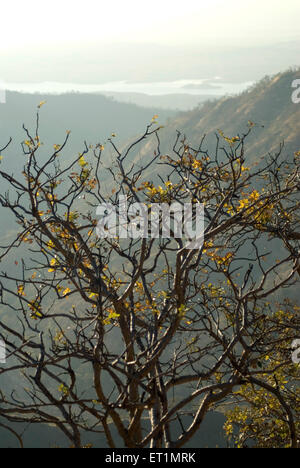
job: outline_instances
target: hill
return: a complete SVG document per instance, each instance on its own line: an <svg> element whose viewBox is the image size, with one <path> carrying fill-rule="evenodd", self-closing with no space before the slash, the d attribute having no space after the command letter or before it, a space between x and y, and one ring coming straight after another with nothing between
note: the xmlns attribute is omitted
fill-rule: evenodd
<svg viewBox="0 0 300 468"><path fill-rule="evenodd" d="M62 435L54 426L40 425L38 424L27 427L23 424L13 424L9 426L14 429L17 433L23 435L24 448L68 448L70 444L67 438ZM203 423L200 430L188 443L186 448L226 448L227 444L222 427L225 422L225 418L223 414L218 412L209 412ZM0 427L0 448L19 448L18 439L5 429ZM94 434L90 433L83 436L83 440L84 444L92 444L93 448L107 448L107 444L105 440L104 434ZM117 448L124 448L121 439L113 425L111 425L111 430L114 438L117 442ZM191 415L185 415L182 419L186 425L191 423ZM178 422L174 426L174 435L181 432ZM144 421L145 428L149 426L149 422L146 418Z"/></svg>
<svg viewBox="0 0 300 468"><path fill-rule="evenodd" d="M281 142L285 143L284 154L291 154L300 149L300 104L292 103L292 82L300 77L300 69L280 73L270 77L266 77L246 91L236 96L222 98L218 100L209 101L200 107L188 112L182 113L168 124L161 139L164 143L164 151L168 150L175 137L177 130L186 135L189 144L197 146L204 134L207 135L206 142L209 149L213 152L216 143L215 134L220 129L227 135L232 137L244 133L247 129L248 120L257 124L256 131L249 137L247 147L247 156L250 161L258 161L269 153L277 150Z"/></svg>
<svg viewBox="0 0 300 468"><path fill-rule="evenodd" d="M4 146L10 137L14 140L5 152L5 170L21 173L20 166L24 161L24 156L22 152L21 143L27 137L22 127L24 123L31 133L35 133L37 105L42 101L46 101L46 105L42 108L40 118L40 136L43 144L41 153L47 155L52 154L54 144L61 144L65 138L67 129L71 131L71 135L63 156L65 162L77 156L79 152L83 150L85 141L89 144L103 143L114 131L117 135L116 142L122 143L137 134L143 132L144 128L151 120L154 114L159 113L163 121L175 115L174 111L164 110L155 105L151 108L140 107L134 104L116 102L112 98L96 94L82 94L74 93L59 95L28 94L13 92L6 92L6 103L0 103L0 148ZM0 229L0 233L7 233L8 228L12 226L10 215L0 208L1 216L5 216L5 222L2 226L4 230ZM7 188L2 186L2 192Z"/></svg>
<svg viewBox="0 0 300 468"><path fill-rule="evenodd" d="M72 93L59 95L29 94L13 92L6 92L6 103L0 104L0 145L4 144L9 136L13 137L13 150L20 149L20 142L24 140L25 135L22 129L23 124L33 131L35 124L35 116L38 104L42 101L47 101L41 112L40 131L41 137L45 145L51 145L64 139L66 130L70 130L72 134L68 148L69 152L74 151L79 152L85 139L88 143L100 142L110 136L112 132L117 133L118 138L122 141L142 131L153 116L159 112L163 120L175 115L174 111L163 110L159 106L154 104L152 108L147 108L128 103L117 102L111 98L98 94L86 94ZM16 154L12 164L18 162Z"/></svg>
<svg viewBox="0 0 300 468"><path fill-rule="evenodd" d="M170 142L174 142L177 128L185 133L193 145L198 145L203 135L207 133L207 145L213 150L215 143L215 133L221 128L229 137L245 131L249 120L257 122L257 129L250 138L247 148L247 158L253 162L258 161L271 151L275 151L282 140L286 142L285 151L287 155L300 149L299 120L300 105L293 104L291 100L292 82L298 77L299 73L290 71L263 80L250 90L235 97L227 97L217 101L208 102L204 106L193 111L179 115L176 119L168 122L162 133L162 145L166 151L170 151ZM106 109L104 105L108 101L103 101L103 107L98 109L94 105L91 96L89 103L83 104L83 97L79 96L74 100L64 95L67 100L58 104L58 96L50 99L51 105L45 106L43 115L42 138L50 145L60 141L66 129L72 129L74 137L68 151L63 157L70 157L75 150L77 155L83 140L87 138L88 143L98 141L115 131L124 138L129 127L125 116L116 114L126 107L115 107L115 121L109 113L106 120ZM30 111L35 109L39 99L34 102L30 100L26 105L26 98L21 109L24 114L18 114L9 101L6 110L6 119L2 118L1 139L8 136L7 128L11 128L22 120L26 121ZM9 163L14 170L18 169L21 152L16 143L10 151L11 159ZM143 129L142 115L132 117L131 127L134 134ZM141 148L140 155L144 156L151 149L147 145ZM117 126L119 116L124 125L121 130ZM76 106L72 107L70 103L76 101ZM214 430L210 428L209 433L214 435ZM3 223L4 228L7 233L7 224ZM160 121L165 117L161 112ZM45 126L45 121L49 123L49 127ZM15 111L9 113L10 108ZM23 134L20 138L19 143L23 138ZM152 111L150 117L145 123L151 119ZM215 439L212 444L217 444ZM34 124L33 118L30 124Z"/></svg>
<svg viewBox="0 0 300 468"><path fill-rule="evenodd" d="M158 107L162 109L171 109L181 111L186 111L192 109L201 104L209 99L213 99L217 96L212 93L208 95L179 93L159 95L152 95L143 93L121 92L104 92L103 94L112 98L119 102L134 103L139 106L152 108L154 107Z"/></svg>

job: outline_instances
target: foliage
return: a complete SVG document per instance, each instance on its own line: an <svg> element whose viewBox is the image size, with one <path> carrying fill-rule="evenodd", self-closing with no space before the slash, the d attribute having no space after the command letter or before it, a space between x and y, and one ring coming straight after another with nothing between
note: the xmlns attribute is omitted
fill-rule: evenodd
<svg viewBox="0 0 300 468"><path fill-rule="evenodd" d="M282 294L299 279L299 158L296 154L289 164L277 153L259 165L246 165L245 148L247 138L256 128L251 121L245 133L230 137L221 132L216 135L216 151L210 154L205 148L205 138L195 150L179 132L171 154L160 154L160 128L154 119L140 138L121 152L114 142L114 137L90 147L86 145L73 161L64 166L62 156L70 135L59 145L55 144L53 153L45 160L40 156L39 112L34 136L24 127L26 134L23 150L26 161L20 178L1 169L0 174L11 185L11 192L0 196L1 205L12 212L20 226L20 232L14 240L2 248L1 260L17 253L20 246L27 245L30 259L20 261L16 274L0 273L2 307L18 318L12 328L4 318L0 320L0 337L5 340L12 359L0 371L0 376L15 375L21 368L27 385L23 388L27 399L0 392L0 416L12 422L53 423L67 436L74 447L82 447L81 432L104 432L109 446L115 446L110 425L114 425L126 447L183 447L196 434L209 411L234 398L246 400L250 406L231 413L226 427L229 434L235 421L241 425L242 444L250 436L243 423L252 417L253 425L264 431L265 412L255 413L256 397L264 395L266 405L283 421L284 446L297 446L296 416L290 393L297 370L289 371L291 341L298 336L299 322L297 311L289 309L289 321L279 315L274 294ZM97 238L96 206L108 202L118 210L119 195L126 195L130 206L137 201L150 206L155 202L205 204L205 242L199 250L187 250L183 238L178 238L171 232L170 238L141 239ZM132 153L142 141L155 140L155 151L142 160L132 162ZM175 439L172 430L174 418L181 421L181 415L188 410L190 414L190 423ZM83 385L79 370L80 366L89 366ZM265 434L265 443L273 444L272 434ZM143 425L145 416L151 421L147 432ZM110 164L104 154L110 150ZM1 152L5 164L5 147Z"/></svg>

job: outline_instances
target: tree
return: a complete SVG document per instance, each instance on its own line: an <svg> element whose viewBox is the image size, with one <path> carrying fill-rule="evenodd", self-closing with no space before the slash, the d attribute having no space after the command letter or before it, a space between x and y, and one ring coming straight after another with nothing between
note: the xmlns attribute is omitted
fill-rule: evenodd
<svg viewBox="0 0 300 468"><path fill-rule="evenodd" d="M298 449L300 445L299 437L300 429L300 408L299 365L290 363L285 350L281 343L274 343L274 351L272 357L266 355L264 365L260 365L260 361L253 362L254 368L261 367L260 381L259 387L252 383L247 383L235 392L234 399L231 404L235 401L236 406L227 412L227 420L225 426L226 432L230 440L234 439L236 447L275 448L289 448L291 429L287 415L292 409L295 423L295 431L298 435ZM275 320L281 323L283 334L286 337L285 323L291 321L291 314L288 310L294 310L288 302L283 309L277 313ZM282 365L283 361L287 364Z"/></svg>
<svg viewBox="0 0 300 468"><path fill-rule="evenodd" d="M9 423L20 422L54 424L67 436L72 446L82 448L82 433L104 433L109 447L117 446L112 427L127 447L182 447L195 436L208 412L235 399L239 391L266 392L281 411L286 427L285 445L297 447L296 408L277 382L277 377L291 359L291 344L299 331L299 311L291 308L284 326L279 317L279 302L285 298L285 290L296 282L299 269L299 153L287 163L281 157L281 149L259 165L245 167L246 139L256 126L251 122L245 134L230 138L221 133L216 135L216 149L213 154L205 148L205 137L198 148L192 148L179 132L170 155L161 155L160 131L155 117L142 136L127 148L119 150L112 135L104 144L88 146L71 162L64 161L63 152L70 137L70 131L61 145L55 144L51 155L45 158L39 134L39 111L34 135L24 127L26 138L22 146L26 161L20 178L1 169L0 175L10 187L10 193L0 195L1 206L11 211L20 226L20 231L12 242L2 247L2 262L21 251L24 259L16 262L16 269L1 273L1 304L0 337L5 341L8 352L7 365L0 369L2 379L22 371L24 380L23 391L0 392L0 417ZM149 209L155 203L205 204L205 241L201 248L190 250L176 233L171 232L169 238L123 239L97 236L96 207L105 203L118 210L120 195L127 197L129 206L137 202L146 204ZM142 159L138 157L138 147L145 142ZM175 437L174 423L182 429ZM278 359L278 348L286 359Z"/></svg>

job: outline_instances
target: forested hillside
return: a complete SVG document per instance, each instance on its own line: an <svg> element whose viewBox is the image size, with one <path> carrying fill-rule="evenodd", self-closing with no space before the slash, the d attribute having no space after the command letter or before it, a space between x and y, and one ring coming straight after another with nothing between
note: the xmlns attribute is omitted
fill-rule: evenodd
<svg viewBox="0 0 300 468"><path fill-rule="evenodd" d="M207 144L212 150L215 145L214 134L221 130L228 136L232 137L245 132L249 121L256 123L257 128L247 141L247 159L253 162L259 161L270 152L277 151L280 143L285 142L285 154L291 154L300 149L300 133L299 129L300 115L300 106L292 102L292 84L294 80L299 79L300 71L296 70L278 74L271 77L266 77L251 88L239 95L231 97L225 97L219 100L209 101L204 105L189 112L183 113L168 125L168 142L172 141L177 130L186 135L189 143L193 145L198 145L203 135L207 134Z"/></svg>
<svg viewBox="0 0 300 468"><path fill-rule="evenodd" d="M0 149L4 146L11 136L12 142L5 154L5 167L14 172L24 164L21 144L27 137L23 125L31 132L35 130L37 105L41 102L45 102L40 120L41 154L47 156L52 152L55 144L61 144L65 137L67 131L71 132L68 144L62 156L64 165L76 156L79 152L83 151L85 142L89 145L92 144L103 143L115 132L117 143L121 144L142 132L155 113L159 113L163 122L175 115L174 111L163 110L156 107L150 108L145 108L130 104L117 102L110 98L100 95L76 94L54 95L26 94L11 92L6 92L6 103L0 104ZM5 212L0 208L1 216L5 217L5 221L0 228L0 233L3 227L3 235L12 226L11 221ZM6 189L5 183L2 182L2 192Z"/></svg>
<svg viewBox="0 0 300 468"><path fill-rule="evenodd" d="M24 231L18 246L3 257L1 283L13 285L1 295L1 324L5 334L13 333L13 340L22 342L11 360L20 359L21 367L1 375L0 388L8 393L3 400L3 415L10 421L10 401L19 391L18 400L28 405L31 397L36 405L42 393L46 401L36 421L45 422L44 445L53 415L62 411L63 419L53 421L78 447L81 432L83 441L105 446L102 427L109 442L112 433L119 445L147 446L151 438L163 438L158 428L165 416L171 426L171 437L201 447L227 444L219 430L225 419L218 412L232 397L233 386L260 385L257 362L265 369L269 365L279 366L272 359L274 332L278 338L277 360L288 338L292 339L296 326L291 326L288 337L275 308L276 301L294 298L298 283L296 249L298 236L290 238L298 230L297 201L300 192L297 183L298 160L292 156L300 150L300 106L292 103L292 82L300 76L298 71L289 71L265 79L241 95L208 102L192 111L175 116L165 111L121 104L101 96L71 95L45 97L46 103L39 111L39 126L36 130L36 109L42 97L8 93L6 104L0 106L0 148L12 137L14 142L3 153L1 162L2 190L2 249L11 242L17 227L11 213L18 213L18 220ZM118 189L135 199L137 193L150 203L175 200L205 203L209 238L195 263L188 265L195 253L186 253L175 237L166 241L121 244L120 240L99 239L95 233L95 206L107 198L117 205ZM143 419L142 414L152 409L154 398L162 398L164 414ZM127 155L129 142L143 132L149 122L148 132ZM93 418L101 436L91 427L91 439L86 439L85 428ZM35 446L36 429L26 432L27 445ZM95 397L93 383L88 385L93 373L102 384ZM205 394L204 410L190 394ZM52 444L63 445L69 443L55 432ZM33 390L21 387L25 382L18 376L24 371ZM277 153L284 141L280 156L268 163L268 155ZM98 368L101 359L106 359L105 377ZM14 181L21 178L24 165L26 185L19 185ZM70 140L60 153L60 147L67 134ZM64 429L77 426L74 436ZM290 310L279 311L290 319ZM4 444L12 443L5 430L6 438ZM219 147L226 148L218 159ZM4 194L10 184L11 196ZM14 429L20 419L13 417ZM154 367L149 372L147 358ZM176 139L180 149L172 148ZM209 438L204 435L205 426L209 431ZM64 415L69 404L70 415ZM206 414L206 426L201 425ZM262 176L255 171L262 168ZM170 401L165 401L169 390ZM65 170L73 159L74 164Z"/></svg>

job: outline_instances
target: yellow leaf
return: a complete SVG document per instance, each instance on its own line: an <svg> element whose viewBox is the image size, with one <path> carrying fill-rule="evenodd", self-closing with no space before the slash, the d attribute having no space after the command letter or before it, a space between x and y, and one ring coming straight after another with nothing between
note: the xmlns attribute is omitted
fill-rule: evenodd
<svg viewBox="0 0 300 468"><path fill-rule="evenodd" d="M58 262L56 258L55 258L53 259L52 259L50 263L51 267L53 267L59 264L58 263ZM48 272L54 272L55 270L55 268L52 268L48 269Z"/></svg>
<svg viewBox="0 0 300 468"><path fill-rule="evenodd" d="M79 164L82 168L83 167L87 166L88 163L86 162L83 156L81 156L79 160Z"/></svg>
<svg viewBox="0 0 300 468"><path fill-rule="evenodd" d="M41 101L38 106L39 109L47 102L45 101Z"/></svg>
<svg viewBox="0 0 300 468"><path fill-rule="evenodd" d="M21 296L25 296L24 289L24 285L20 285L18 288L18 295Z"/></svg>
<svg viewBox="0 0 300 468"><path fill-rule="evenodd" d="M63 296L66 296L70 294L71 293L71 289L70 288L66 288L63 293Z"/></svg>

